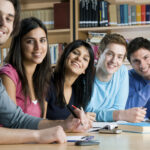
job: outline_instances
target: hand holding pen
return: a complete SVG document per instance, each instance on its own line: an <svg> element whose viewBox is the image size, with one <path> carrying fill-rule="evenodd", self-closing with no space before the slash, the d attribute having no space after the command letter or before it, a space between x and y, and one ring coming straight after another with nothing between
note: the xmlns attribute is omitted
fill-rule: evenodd
<svg viewBox="0 0 150 150"><path fill-rule="evenodd" d="M70 111L75 118L79 118L81 122L81 124L86 130L90 128L91 126L91 125L85 113L84 112L83 108L81 106L81 109L80 109L73 105L71 106L75 109L73 110L71 109L69 105L67 105L68 110Z"/></svg>

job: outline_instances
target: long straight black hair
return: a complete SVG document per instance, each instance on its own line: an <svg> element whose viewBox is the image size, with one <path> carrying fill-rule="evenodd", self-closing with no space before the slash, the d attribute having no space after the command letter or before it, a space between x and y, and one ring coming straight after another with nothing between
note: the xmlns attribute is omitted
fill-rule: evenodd
<svg viewBox="0 0 150 150"><path fill-rule="evenodd" d="M63 107L66 105L65 99L64 96L64 87L65 77L66 67L65 69L66 60L69 54L74 50L79 47L83 46L88 50L90 58L89 64L85 72L85 74L81 74L76 80L73 84L72 86L74 90L75 94L75 103L80 107L85 107L89 101L91 97L93 84L95 72L94 63L94 54L92 49L90 45L84 41L82 40L76 40L68 45L64 50L59 60L58 61L56 68L53 75L53 80L56 90L57 99L56 104L58 104Z"/></svg>
<svg viewBox="0 0 150 150"><path fill-rule="evenodd" d="M20 24L20 28L18 34L13 37L12 40L11 44L10 49L7 56L5 60L5 62L11 64L17 71L19 75L21 83L22 83L22 89L25 97L30 96L29 86L28 83L23 63L23 59L21 47L21 40L23 37L25 35L32 30L41 27L39 28L43 29L46 35L47 40L48 39L47 35L47 31L46 28L42 22L38 19L34 17L30 17L30 18L23 19ZM41 116L43 116L44 108L44 102L48 87L51 74L51 69L50 64L51 66L50 59L50 54L48 44L47 45L47 53L41 64L39 64L37 65L34 73L32 79L33 79L33 83L35 95L39 102L41 107L42 112ZM25 101L25 107L26 105L26 99Z"/></svg>

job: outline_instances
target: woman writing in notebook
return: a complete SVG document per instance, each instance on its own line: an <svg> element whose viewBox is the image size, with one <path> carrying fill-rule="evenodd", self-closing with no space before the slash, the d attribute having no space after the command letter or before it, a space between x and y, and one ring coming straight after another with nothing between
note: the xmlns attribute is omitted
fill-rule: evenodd
<svg viewBox="0 0 150 150"><path fill-rule="evenodd" d="M0 71L0 75L2 79L8 94L13 101L19 106L21 107L24 112L37 117L43 117L45 112L45 96L47 92L50 77L51 73L50 62L50 56L48 48L48 45L47 32L46 28L41 21L37 19L32 17L33 18L29 18L22 20L20 28L18 34L13 37L11 45L9 52L5 61L7 64L2 67Z"/></svg>
<svg viewBox="0 0 150 150"><path fill-rule="evenodd" d="M94 68L94 56L93 51L90 45L87 43L81 40L77 40L69 44L64 50L57 64L54 72L52 76L49 90L47 98L48 103L47 112L47 118L53 120L61 120L65 119L70 115L70 111L69 111L67 106L69 106L73 109L72 105L74 105L80 108L81 107L85 108L86 104L89 102L91 95L95 69ZM93 113L87 113L88 118L93 121L95 118L95 114Z"/></svg>

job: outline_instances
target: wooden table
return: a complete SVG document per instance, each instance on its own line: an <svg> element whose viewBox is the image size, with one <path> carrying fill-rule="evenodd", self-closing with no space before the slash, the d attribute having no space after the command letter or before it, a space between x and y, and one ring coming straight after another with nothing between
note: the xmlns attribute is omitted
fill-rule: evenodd
<svg viewBox="0 0 150 150"><path fill-rule="evenodd" d="M102 134L96 133L90 134L88 133L87 135L93 135L96 137L94 138L101 141L100 145L92 146L74 146L74 143L56 144L30 144L12 145L0 145L0 150L150 150L150 134L146 134L130 133L112 134ZM70 135L84 135L86 134L67 134Z"/></svg>

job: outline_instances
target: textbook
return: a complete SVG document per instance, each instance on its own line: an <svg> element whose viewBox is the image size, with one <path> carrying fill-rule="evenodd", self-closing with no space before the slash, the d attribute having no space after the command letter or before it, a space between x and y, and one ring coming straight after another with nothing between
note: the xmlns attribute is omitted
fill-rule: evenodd
<svg viewBox="0 0 150 150"><path fill-rule="evenodd" d="M136 123L132 123L126 122L128 123L121 123L118 125L118 129L120 129L126 132L130 132L141 133L150 133L150 122L144 122Z"/></svg>

